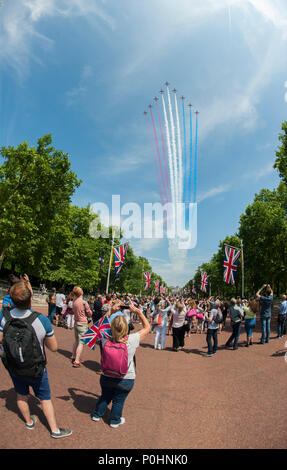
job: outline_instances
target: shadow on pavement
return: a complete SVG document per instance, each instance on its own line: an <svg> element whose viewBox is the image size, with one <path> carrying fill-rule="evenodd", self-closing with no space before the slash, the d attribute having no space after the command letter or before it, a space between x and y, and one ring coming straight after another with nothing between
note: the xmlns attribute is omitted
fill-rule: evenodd
<svg viewBox="0 0 287 470"><path fill-rule="evenodd" d="M68 395L58 396L57 395L57 399L68 401L73 400L73 405L76 409L82 413L90 414L95 409L97 401L98 401L99 395L88 391L76 388L68 388Z"/></svg>
<svg viewBox="0 0 287 470"><path fill-rule="evenodd" d="M84 362L83 360L83 366L93 371L98 372L102 369L100 369L100 365L98 362L89 360L85 360ZM58 349L58 353L69 359L71 358L71 351L64 350L62 349Z"/></svg>
<svg viewBox="0 0 287 470"><path fill-rule="evenodd" d="M58 349L57 352L58 353L69 359L70 359L72 355L71 351L64 350L62 349Z"/></svg>
<svg viewBox="0 0 287 470"><path fill-rule="evenodd" d="M69 395L63 396L59 396L56 398L67 401L73 400L73 405L79 412L91 415L96 407L100 395L84 390L76 388L69 388L68 391ZM109 409L107 408L106 412L102 419L106 424L110 424L110 415L111 413Z"/></svg>
<svg viewBox="0 0 287 470"><path fill-rule="evenodd" d="M8 390L2 390L0 393L0 399L5 399L6 401L5 405L7 410L11 411L17 415L24 423L24 419L18 409L16 401L16 394L14 388ZM31 414L37 415L40 422L50 431L48 423L44 415L40 405L40 400L33 396L34 395L29 395L29 401L28 401Z"/></svg>

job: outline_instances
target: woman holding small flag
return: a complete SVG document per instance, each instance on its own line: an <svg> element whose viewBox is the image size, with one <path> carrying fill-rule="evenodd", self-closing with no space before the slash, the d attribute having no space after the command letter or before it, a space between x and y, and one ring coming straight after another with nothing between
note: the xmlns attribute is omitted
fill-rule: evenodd
<svg viewBox="0 0 287 470"><path fill-rule="evenodd" d="M111 315L109 319L110 323L112 336L111 340L105 339L101 339L102 349L101 365L102 373L100 381L101 387L101 395L92 416L92 421L98 421L103 417L110 402L112 402L112 406L110 420L110 427L115 428L125 423L125 418L122 417L122 412L125 401L128 395L133 388L136 375L134 357L137 348L142 340L147 336L150 331L150 325L147 319L141 311L128 298L130 311L138 315L142 324L142 328L137 332L132 334L128 334L128 324L123 313L119 310ZM116 306L124 305L122 301Z"/></svg>
<svg viewBox="0 0 287 470"><path fill-rule="evenodd" d="M161 350L165 349L165 341L168 325L168 313L171 309L171 305L170 305L169 301L161 300L157 305L155 310L152 314L152 325L155 326L155 338L154 349L161 349ZM165 309L166 301L168 305ZM161 346L159 348L159 338Z"/></svg>

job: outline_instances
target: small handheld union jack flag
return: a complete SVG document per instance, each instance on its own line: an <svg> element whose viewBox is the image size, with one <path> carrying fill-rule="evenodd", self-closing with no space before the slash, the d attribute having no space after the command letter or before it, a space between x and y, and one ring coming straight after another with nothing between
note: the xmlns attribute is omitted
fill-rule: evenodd
<svg viewBox="0 0 287 470"><path fill-rule="evenodd" d="M227 245L225 245L225 251L224 268L223 279L225 283L233 285L235 284L235 274L237 270L238 266L238 263L241 251L237 249Z"/></svg>
<svg viewBox="0 0 287 470"><path fill-rule="evenodd" d="M151 278L152 272L153 271L144 273L145 283L145 290L149 289L151 281Z"/></svg>
<svg viewBox="0 0 287 470"><path fill-rule="evenodd" d="M128 246L128 242L118 247L114 247L113 249L114 253L115 269L115 279L117 279L117 278L125 260L125 257Z"/></svg>
<svg viewBox="0 0 287 470"><path fill-rule="evenodd" d="M201 290L202 292L206 292L206 287L208 283L208 277L207 273L203 272L202 274L201 272Z"/></svg>
<svg viewBox="0 0 287 470"><path fill-rule="evenodd" d="M86 333L81 336L80 341L87 345L92 351L95 347L97 340L103 339L107 339L112 338L112 332L110 326L109 319L105 316L103 316L100 320L93 325Z"/></svg>

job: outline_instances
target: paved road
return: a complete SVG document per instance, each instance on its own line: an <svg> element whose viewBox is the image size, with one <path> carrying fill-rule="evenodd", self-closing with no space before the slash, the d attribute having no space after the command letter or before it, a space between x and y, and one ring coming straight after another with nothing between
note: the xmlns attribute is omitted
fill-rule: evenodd
<svg viewBox="0 0 287 470"><path fill-rule="evenodd" d="M54 441L50 436L38 400L30 396L31 411L39 417L36 429L32 431L26 430L23 422L19 416L10 379L4 367L0 363L0 417L2 430L0 448L5 449L195 449L250 449L285 449L287 444L287 403L284 397L287 383L287 365L284 344L287 338L273 339L276 335L273 330L270 343L266 345L255 344L249 348L245 348L245 335L242 331L239 350L235 351L222 349L230 332L224 331L219 336L219 349L215 357L207 358L203 356L206 352L205 335L194 335L186 339L186 350L175 353L171 350L172 336L167 336L167 349L163 351L153 349L154 335L150 334L137 351L137 372L136 385L127 400L124 411L126 424L116 429L111 429L108 424L109 415L97 423L91 421L90 414L96 404L100 391L98 370L100 360L99 349L92 351L85 347L83 366L79 369L72 368L69 360L73 341L73 332L55 327L59 346L58 353L47 352L48 368L53 400L59 425L69 427L73 430L72 437ZM255 331L255 342L259 341L259 331Z"/></svg>

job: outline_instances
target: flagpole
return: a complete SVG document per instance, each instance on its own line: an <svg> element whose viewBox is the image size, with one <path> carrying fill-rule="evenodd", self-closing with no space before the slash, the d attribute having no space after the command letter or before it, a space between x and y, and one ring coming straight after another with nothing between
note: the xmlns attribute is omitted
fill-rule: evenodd
<svg viewBox="0 0 287 470"><path fill-rule="evenodd" d="M113 251L114 243L114 228L112 228L112 241L111 250L109 266L107 281L106 290L106 294L108 294L109 288L110 275L112 260Z"/></svg>
<svg viewBox="0 0 287 470"><path fill-rule="evenodd" d="M242 264L242 300L244 297L244 257L243 246L243 242L241 239L241 248Z"/></svg>
<svg viewBox="0 0 287 470"><path fill-rule="evenodd" d="M140 298L142 295L142 286L143 278L144 268L143 266L144 262L142 259L142 269L141 276L140 291Z"/></svg>

